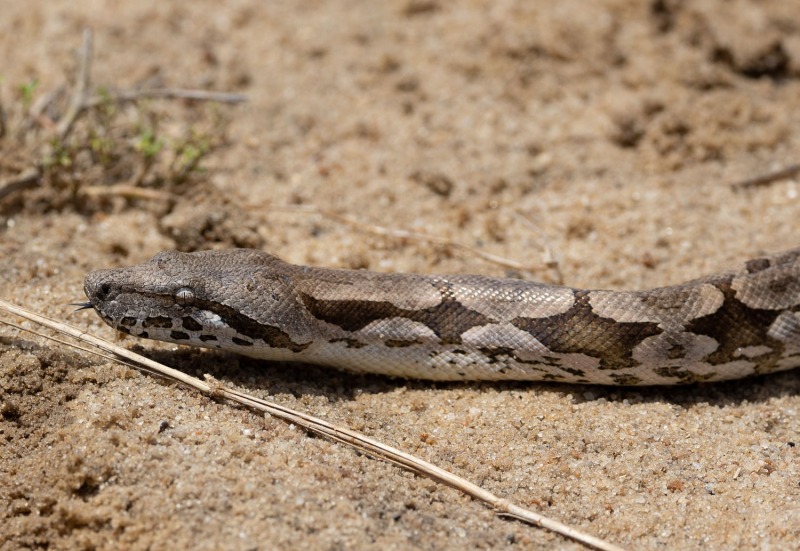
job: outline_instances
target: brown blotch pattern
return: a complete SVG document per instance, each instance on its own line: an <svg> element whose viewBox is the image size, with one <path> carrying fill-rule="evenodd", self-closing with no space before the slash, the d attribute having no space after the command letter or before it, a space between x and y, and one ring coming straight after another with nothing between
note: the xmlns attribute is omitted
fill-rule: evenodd
<svg viewBox="0 0 800 551"><path fill-rule="evenodd" d="M594 313L589 302L590 291L575 291L575 304L568 312L545 319L531 318L519 318L512 321L513 326L528 332L550 350L559 353L578 353L600 359L600 369L625 369L638 366L639 362L632 358L632 350L646 338L662 333L657 323L648 322L634 323L616 321L601 317Z"/></svg>
<svg viewBox="0 0 800 551"><path fill-rule="evenodd" d="M759 363L768 369L776 364L782 356L784 345L766 333L781 311L751 308L736 298L736 293L731 287L730 282L719 282L717 286L725 296L724 304L715 312L688 322L685 327L686 332L704 335L713 338L720 346L704 360L711 365L721 365L741 358L738 352L741 348L766 345L772 350L759 357Z"/></svg>
<svg viewBox="0 0 800 551"><path fill-rule="evenodd" d="M336 338L329 341L332 343L344 343L346 346L346 348L357 349L363 348L367 344L355 338Z"/></svg>
<svg viewBox="0 0 800 551"><path fill-rule="evenodd" d="M182 324L183 328L192 331L198 331L202 329L202 325L197 320L190 316L184 316L182 319Z"/></svg>
<svg viewBox="0 0 800 551"><path fill-rule="evenodd" d="M173 324L172 318L165 316L155 316L153 317L149 317L142 321L142 327L145 328L153 327L154 328L172 328Z"/></svg>
<svg viewBox="0 0 800 551"><path fill-rule="evenodd" d="M307 309L317 318L351 332L359 331L374 321L398 317L421 323L431 329L439 339L441 344L461 344L461 334L473 327L491 322L486 316L469 309L451 297L445 296L439 305L419 310L405 310L385 301L360 301L320 300L308 294L300 293L300 298Z"/></svg>

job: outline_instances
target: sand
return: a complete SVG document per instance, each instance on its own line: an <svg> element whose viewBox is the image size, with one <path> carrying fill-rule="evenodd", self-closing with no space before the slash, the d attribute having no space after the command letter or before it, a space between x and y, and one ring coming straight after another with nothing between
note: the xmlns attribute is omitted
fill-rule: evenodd
<svg viewBox="0 0 800 551"><path fill-rule="evenodd" d="M94 28L93 83L130 89L144 82L245 93L246 105L219 107L230 119L225 146L209 156L195 185L176 188L177 201L50 202L64 190L36 189L0 200L0 297L113 339L121 339L90 311L72 313L88 270L142 262L160 250L254 246L298 263L389 271L507 275L584 287L641 288L680 282L764 253L798 246L800 187L794 177L742 190L733 183L800 162L800 1L501 2L281 2L5 1L0 21L3 105L16 101L18 85L37 78L40 92L55 89L75 73L74 52L85 25ZM580 548L559 536L503 518L459 493L273 419L202 396L95 357L6 327L0 332L0 549L367 549ZM630 389L538 384L433 384L345 374L311 366L273 364L126 339L120 340L193 375L209 374L249 392L364 432L461 475L499 495L629 549L790 549L800 536L800 371L730 383L679 388ZM517 261L525 268L508 268L442 244L383 236L304 209L328 209L361 223L422 232ZM191 109L178 101L163 103L180 117ZM15 173L6 156L2 177ZM80 185L119 185L98 179Z"/></svg>

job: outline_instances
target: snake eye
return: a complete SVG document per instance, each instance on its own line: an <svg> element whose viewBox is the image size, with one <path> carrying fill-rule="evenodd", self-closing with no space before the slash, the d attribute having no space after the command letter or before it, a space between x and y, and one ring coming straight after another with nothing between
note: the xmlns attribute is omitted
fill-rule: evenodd
<svg viewBox="0 0 800 551"><path fill-rule="evenodd" d="M175 291L174 295L174 299L176 304L184 306L190 305L194 302L195 298L195 294L192 288L186 287L181 287Z"/></svg>

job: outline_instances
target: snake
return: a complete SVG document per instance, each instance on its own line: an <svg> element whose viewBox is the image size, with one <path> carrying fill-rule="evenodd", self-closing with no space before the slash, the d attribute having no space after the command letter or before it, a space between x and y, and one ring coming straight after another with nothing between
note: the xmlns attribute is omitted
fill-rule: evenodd
<svg viewBox="0 0 800 551"><path fill-rule="evenodd" d="M730 380L800 367L800 248L749 260L737 268L671 286L642 290L588 290L522 280L474 275L428 275L336 269L291 264L261 250L241 249L157 253L149 262L129 267L92 271L85 277L84 290L89 302L79 304L94 311L117 331L138 337L221 350L267 360L316 364L354 372L439 381L538 381L625 386L670 385Z"/></svg>

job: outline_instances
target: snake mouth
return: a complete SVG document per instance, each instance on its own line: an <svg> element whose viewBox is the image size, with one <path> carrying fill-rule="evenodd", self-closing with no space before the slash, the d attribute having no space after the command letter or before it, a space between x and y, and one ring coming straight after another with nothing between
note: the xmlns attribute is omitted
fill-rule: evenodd
<svg viewBox="0 0 800 551"><path fill-rule="evenodd" d="M112 279L113 275L113 270L98 270L89 273L85 278L84 283L84 292L89 302L77 304L77 306L86 307L95 307L96 309L117 297L122 289L122 285L116 284Z"/></svg>

